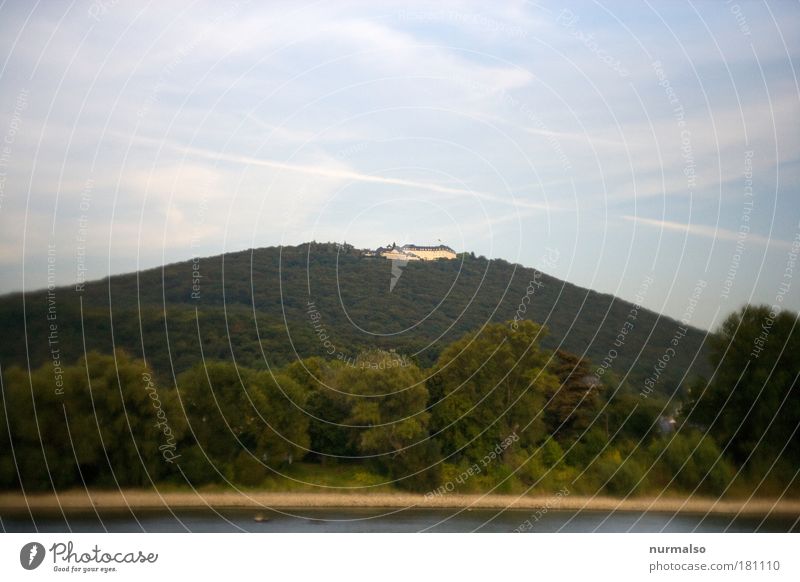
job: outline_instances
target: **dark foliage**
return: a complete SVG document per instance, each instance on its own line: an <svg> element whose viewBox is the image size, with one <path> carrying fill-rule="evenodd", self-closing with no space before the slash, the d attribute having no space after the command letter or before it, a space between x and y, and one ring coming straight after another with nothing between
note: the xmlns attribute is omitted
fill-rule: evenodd
<svg viewBox="0 0 800 582"><path fill-rule="evenodd" d="M390 294L391 261L363 257L353 247L312 243L295 247L265 248L200 259L196 275L192 260L86 284L82 293L68 287L57 288L50 304L46 290L0 297L0 325L5 333L0 352L2 365L39 366L50 358L48 307L54 305L61 359L75 362L88 349L110 354L117 347L145 360L164 383L204 358L234 361L248 367L263 369L314 356L345 361L368 349L396 350L426 368L434 364L446 345L485 324L520 317L548 326L544 347L569 351L600 364L612 348L617 352L612 369L637 391L667 346L679 323L641 308L622 348L613 344L633 305L623 300L584 289L519 265L462 254L456 260L409 263ZM704 332L690 328L676 357L664 371L655 390L663 394L673 395L698 351L704 351ZM710 373L705 354L701 352L688 376ZM524 314L519 308L525 296Z"/></svg>

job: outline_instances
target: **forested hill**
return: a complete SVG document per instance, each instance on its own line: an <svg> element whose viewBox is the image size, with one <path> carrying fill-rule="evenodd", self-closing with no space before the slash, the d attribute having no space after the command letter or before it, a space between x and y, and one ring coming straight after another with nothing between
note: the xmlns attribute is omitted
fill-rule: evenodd
<svg viewBox="0 0 800 582"><path fill-rule="evenodd" d="M314 243L292 247L271 247L226 254L86 283L82 291L69 287L26 293L27 347L32 367L57 359L64 364L74 363L87 349L110 353L116 346L146 360L164 379L205 359L234 359L242 365L256 368L286 364L300 357L348 358L367 348L393 349L428 367L448 343L489 321L512 321L516 315L545 324L550 333L542 344L589 356L596 370L604 361L609 373L626 378L631 387L639 392L681 328L678 322L632 305L612 296L580 288L529 268L465 254L452 261L410 262L403 267L381 258L366 257L352 247ZM708 359L703 349L704 332L690 327L659 376L656 391L670 393L694 374L708 374ZM0 297L0 324L5 334L0 346L0 365L27 365L22 293ZM398 279L390 292L393 267Z"/></svg>

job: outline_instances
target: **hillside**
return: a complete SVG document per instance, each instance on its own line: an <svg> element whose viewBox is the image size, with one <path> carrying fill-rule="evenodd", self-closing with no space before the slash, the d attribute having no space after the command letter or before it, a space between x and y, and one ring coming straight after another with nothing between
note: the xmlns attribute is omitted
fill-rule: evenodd
<svg viewBox="0 0 800 582"><path fill-rule="evenodd" d="M109 353L116 347L143 358L165 379L196 364L201 359L231 359L253 368L286 364L300 357L348 358L371 346L398 351L426 367L435 361L444 345L488 322L513 320L527 289L533 289L524 317L545 324L550 332L543 345L589 356L596 368L604 359L638 393L679 327L679 323L641 308L622 346L614 343L633 306L613 296L587 290L519 265L462 254L452 261L408 262L390 293L392 262L363 256L351 247L312 243L295 247L270 247L205 258L87 283L81 293L70 287L57 288L49 298L46 290L0 297L0 325L4 331L0 360L4 368L15 364L25 367L28 353L32 368L52 359L51 346L63 364L76 362L85 349ZM691 327L661 375L656 390L670 395L681 383L684 374L709 374L702 332ZM48 343L48 333L59 343Z"/></svg>

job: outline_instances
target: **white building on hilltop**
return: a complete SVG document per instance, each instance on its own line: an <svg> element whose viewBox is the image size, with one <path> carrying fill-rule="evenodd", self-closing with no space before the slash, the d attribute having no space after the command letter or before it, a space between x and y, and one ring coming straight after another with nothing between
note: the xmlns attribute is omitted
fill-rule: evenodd
<svg viewBox="0 0 800 582"><path fill-rule="evenodd" d="M394 242L392 245L387 247L381 247L375 251L375 255L381 257L392 260L410 261L421 260L425 261L442 259L449 260L457 258L454 250L446 245L430 246L419 246L411 244L406 244L399 248Z"/></svg>

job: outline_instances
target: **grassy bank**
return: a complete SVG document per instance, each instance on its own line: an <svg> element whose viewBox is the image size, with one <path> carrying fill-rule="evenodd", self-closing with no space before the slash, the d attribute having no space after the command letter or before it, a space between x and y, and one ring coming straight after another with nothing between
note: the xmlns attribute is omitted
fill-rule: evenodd
<svg viewBox="0 0 800 582"><path fill-rule="evenodd" d="M727 514L800 516L800 501L783 499L721 500L700 497L638 498L622 499L609 497L565 496L467 495L430 496L402 493L320 493L235 491L148 491L142 490L92 491L75 490L57 494L40 494L0 493L0 513L6 514L63 510L67 512L139 509L155 510L245 508L261 509L316 508L436 508L526 509L537 510L546 507L551 510L647 511Z"/></svg>

